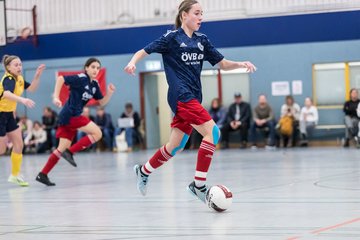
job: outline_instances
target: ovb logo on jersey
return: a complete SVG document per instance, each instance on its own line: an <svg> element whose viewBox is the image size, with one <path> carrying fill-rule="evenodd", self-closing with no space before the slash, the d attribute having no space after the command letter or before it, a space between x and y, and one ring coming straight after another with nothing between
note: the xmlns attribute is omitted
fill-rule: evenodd
<svg viewBox="0 0 360 240"><path fill-rule="evenodd" d="M204 47L199 41L198 44L197 44L199 49L202 51L204 51Z"/></svg>

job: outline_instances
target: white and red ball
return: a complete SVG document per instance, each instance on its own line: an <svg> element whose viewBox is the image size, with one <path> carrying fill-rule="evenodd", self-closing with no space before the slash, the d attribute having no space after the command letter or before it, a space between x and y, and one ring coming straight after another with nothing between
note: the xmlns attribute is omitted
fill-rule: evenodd
<svg viewBox="0 0 360 240"><path fill-rule="evenodd" d="M222 212L228 209L231 205L233 196L231 191L226 186L222 185L216 185L211 187L208 191L206 195L206 203L210 209L211 209L218 212Z"/></svg>

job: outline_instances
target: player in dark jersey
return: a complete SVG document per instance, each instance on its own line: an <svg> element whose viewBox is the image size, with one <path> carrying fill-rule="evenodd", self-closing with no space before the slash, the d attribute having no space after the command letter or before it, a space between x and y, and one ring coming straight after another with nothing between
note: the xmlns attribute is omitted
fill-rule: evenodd
<svg viewBox="0 0 360 240"><path fill-rule="evenodd" d="M48 161L40 173L37 175L36 180L48 186L54 186L55 184L48 179L48 174L57 163L61 156L71 164L76 167L77 166L73 158L73 154L86 148L101 139L102 135L101 129L96 124L86 117L81 115L84 107L91 98L98 100L101 106L106 105L115 90L114 84L109 84L107 88L107 93L104 97L100 90L97 80L95 79L99 72L101 65L99 60L95 58L89 58L86 62L84 68L85 72L77 75L69 76L62 76L58 77L55 87L53 101L56 106L61 107L62 103L59 98L60 91L63 85L64 84L70 87L70 91L69 98L63 107L59 115L58 122L58 127L56 137L60 139L58 146L49 157ZM83 137L71 147L72 139L76 136L77 130L87 133L87 135Z"/></svg>
<svg viewBox="0 0 360 240"><path fill-rule="evenodd" d="M175 115L171 124L172 130L169 142L159 149L149 161L144 165L135 165L134 167L137 177L137 185L138 189L142 195L146 195L146 187L148 180L148 176L157 168L165 163L178 152L183 149L194 127L203 137L203 139L199 149L194 181L188 186L188 190L204 202L206 192L208 188L205 183L208 170L215 150L215 146L218 142L220 137L220 133L219 129L207 111L201 106L202 98L200 75L202 69L203 61L207 61L214 65L218 64L219 67L224 70L230 70L240 68L245 68L250 72L255 71L255 66L249 62L237 62L226 60L214 47L209 40L206 35L197 32L201 25L202 21L202 9L199 3L194 0L185 0L180 4L178 13L175 24L176 30L168 32L158 39L148 45L143 49L136 52L124 70L128 73L134 75L136 68L136 63L149 54L156 52L162 54L163 62L167 80L169 86L168 95L168 102Z"/></svg>
<svg viewBox="0 0 360 240"><path fill-rule="evenodd" d="M22 63L19 57L14 55L4 55L2 62L5 69L5 73L0 82L0 154L3 154L6 150L6 137L12 142L13 146L11 154L12 169L8 181L25 187L29 185L20 174L22 161L23 143L22 133L15 119L15 114L17 103L21 103L30 108L34 107L35 103L31 99L22 97L21 96L24 90L32 92L36 90L39 84L40 78L45 68L43 64L38 67L35 74L34 79L31 84L25 81L22 75Z"/></svg>

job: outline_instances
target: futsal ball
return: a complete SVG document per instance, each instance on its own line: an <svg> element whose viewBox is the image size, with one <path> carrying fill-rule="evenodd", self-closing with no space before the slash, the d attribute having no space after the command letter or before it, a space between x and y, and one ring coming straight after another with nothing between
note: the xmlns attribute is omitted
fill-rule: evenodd
<svg viewBox="0 0 360 240"><path fill-rule="evenodd" d="M232 193L226 186L222 185L215 185L217 186L212 186L208 191L206 195L206 203L210 209L211 209L218 212L222 212L226 210L231 206L232 202L232 197L233 197Z"/></svg>

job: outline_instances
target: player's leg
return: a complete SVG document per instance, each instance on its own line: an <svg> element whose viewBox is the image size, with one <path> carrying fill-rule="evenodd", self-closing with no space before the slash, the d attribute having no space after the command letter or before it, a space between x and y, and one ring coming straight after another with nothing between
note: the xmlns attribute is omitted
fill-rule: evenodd
<svg viewBox="0 0 360 240"><path fill-rule="evenodd" d="M8 181L17 184L21 186L27 186L29 185L20 175L22 161L23 155L22 156L23 146L24 146L22 136L21 130L18 126L16 129L7 133L7 135L9 139L13 144L12 152L11 153L11 157L12 167L11 174L8 179Z"/></svg>
<svg viewBox="0 0 360 240"><path fill-rule="evenodd" d="M84 136L68 149L73 154L80 151L85 149L98 141L102 138L102 134L101 130L94 122L90 121L88 124L78 129L79 130L86 133L87 135Z"/></svg>
<svg viewBox="0 0 360 240"><path fill-rule="evenodd" d="M160 148L145 165L134 165L134 169L137 176L137 186L140 193L145 196L147 188L146 187L149 175L156 169L163 165L165 163L172 157L177 153L181 152L185 146L189 138L189 134L191 133L191 127L189 124L185 132L177 128L172 128L170 137L169 142ZM189 131L190 128L190 132Z"/></svg>
<svg viewBox="0 0 360 240"><path fill-rule="evenodd" d="M55 186L55 183L51 182L49 178L48 177L49 172L51 171L58 162L60 158L62 153L68 148L71 146L72 141L66 138L60 138L58 146L50 155L47 162L39 174L37 175L36 180L48 186Z"/></svg>
<svg viewBox="0 0 360 240"><path fill-rule="evenodd" d="M0 136L0 155L2 155L6 152L7 144L7 137L5 136Z"/></svg>
<svg viewBox="0 0 360 240"><path fill-rule="evenodd" d="M85 126L78 128L78 130L83 132L87 134L70 147L62 152L62 157L66 160L72 165L76 167L77 166L74 160L73 155L75 153L85 149L89 147L93 144L101 139L102 135L101 129L100 129L94 122L91 121L87 122Z"/></svg>
<svg viewBox="0 0 360 240"><path fill-rule="evenodd" d="M188 187L188 189L202 201L205 202L205 196L208 188L205 183L206 183L206 179L207 175L212 159L214 153L216 148L216 144L217 144L220 138L220 130L213 120L210 120L200 125L192 125L194 129L196 129L203 137L198 153L198 155L194 180Z"/></svg>

